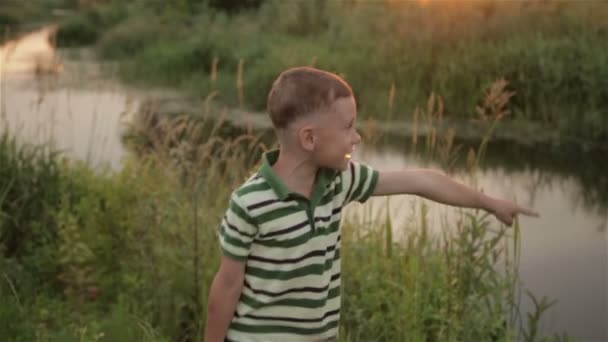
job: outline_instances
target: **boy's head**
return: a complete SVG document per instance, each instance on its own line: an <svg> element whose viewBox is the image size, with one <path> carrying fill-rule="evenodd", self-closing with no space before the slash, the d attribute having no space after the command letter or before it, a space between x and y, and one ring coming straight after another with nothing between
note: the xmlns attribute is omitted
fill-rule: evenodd
<svg viewBox="0 0 608 342"><path fill-rule="evenodd" d="M268 96L267 108L281 145L291 152L306 154L317 166L338 169L345 169L355 145L360 142L360 137L355 128L357 111L353 93L349 85L337 75L311 67L296 67L284 71L276 79Z"/></svg>

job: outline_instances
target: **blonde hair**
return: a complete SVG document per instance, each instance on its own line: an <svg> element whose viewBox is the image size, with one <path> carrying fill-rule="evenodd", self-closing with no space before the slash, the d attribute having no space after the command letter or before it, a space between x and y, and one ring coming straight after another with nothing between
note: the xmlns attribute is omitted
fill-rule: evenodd
<svg viewBox="0 0 608 342"><path fill-rule="evenodd" d="M337 99L347 97L354 96L351 87L340 77L332 73L311 67L295 67L283 71L274 82L267 99L267 109L275 128L285 128L291 123L298 118L327 107L334 103Z"/></svg>

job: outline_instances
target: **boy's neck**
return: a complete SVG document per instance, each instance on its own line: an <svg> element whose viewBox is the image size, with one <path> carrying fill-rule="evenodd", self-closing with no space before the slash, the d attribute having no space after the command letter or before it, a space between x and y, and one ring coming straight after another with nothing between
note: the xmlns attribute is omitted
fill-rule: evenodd
<svg viewBox="0 0 608 342"><path fill-rule="evenodd" d="M279 178L283 181L290 191L296 192L308 198L312 197L318 167L313 163L311 159L296 153L292 153L281 148L277 160L272 167Z"/></svg>

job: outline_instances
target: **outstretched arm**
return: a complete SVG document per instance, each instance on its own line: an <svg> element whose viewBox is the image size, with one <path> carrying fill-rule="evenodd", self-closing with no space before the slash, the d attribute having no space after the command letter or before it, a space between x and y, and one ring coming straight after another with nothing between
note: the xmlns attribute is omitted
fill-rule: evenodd
<svg viewBox="0 0 608 342"><path fill-rule="evenodd" d="M405 170L386 172L380 172L377 185L372 195L377 196L400 194L408 194L417 195L437 202L454 206L483 209L493 214L502 222L507 225L511 225L515 216L521 214L532 216L538 216L537 213L529 209L518 206L516 203L488 196L482 193L456 181L438 171L427 169L409 169Z"/></svg>

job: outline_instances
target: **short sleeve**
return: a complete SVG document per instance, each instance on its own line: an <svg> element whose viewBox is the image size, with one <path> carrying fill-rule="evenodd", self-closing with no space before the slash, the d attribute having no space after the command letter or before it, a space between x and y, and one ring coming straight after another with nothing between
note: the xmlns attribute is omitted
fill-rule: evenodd
<svg viewBox="0 0 608 342"><path fill-rule="evenodd" d="M245 261L248 257L251 245L258 231L257 226L245 208L241 204L236 194L233 194L229 203L229 206L221 222L220 237L220 243L223 254L233 259L240 261Z"/></svg>
<svg viewBox="0 0 608 342"><path fill-rule="evenodd" d="M352 161L349 165L348 169L342 172L342 176L343 188L346 192L344 205L353 201L357 201L363 203L371 196L376 186L379 176L379 172L371 167L367 165Z"/></svg>

